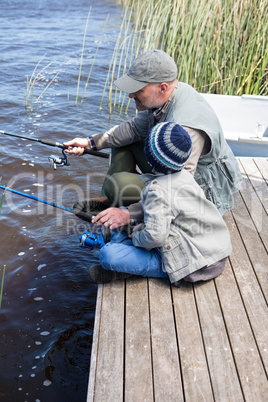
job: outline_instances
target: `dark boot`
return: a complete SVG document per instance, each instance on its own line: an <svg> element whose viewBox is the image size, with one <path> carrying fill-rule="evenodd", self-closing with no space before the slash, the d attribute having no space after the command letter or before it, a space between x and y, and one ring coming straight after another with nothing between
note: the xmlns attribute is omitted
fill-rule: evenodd
<svg viewBox="0 0 268 402"><path fill-rule="evenodd" d="M75 203L72 208L72 212L78 217L86 221L91 222L93 217L94 216L106 209L109 208L109 205L105 203L98 200L93 199L91 200L87 200Z"/></svg>
<svg viewBox="0 0 268 402"><path fill-rule="evenodd" d="M93 283L102 284L111 282L128 278L132 276L131 274L113 271L104 269L100 264L95 264L90 267L89 272L90 277Z"/></svg>
<svg viewBox="0 0 268 402"><path fill-rule="evenodd" d="M87 202L92 202L93 205L95 200L97 202L98 202L102 204L107 205L107 207L111 205L111 201L105 196L101 196L101 197L92 198Z"/></svg>

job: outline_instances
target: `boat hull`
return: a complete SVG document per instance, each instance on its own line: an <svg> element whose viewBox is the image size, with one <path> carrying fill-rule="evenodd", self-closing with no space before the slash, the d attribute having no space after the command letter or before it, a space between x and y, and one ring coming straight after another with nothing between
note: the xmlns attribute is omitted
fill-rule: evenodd
<svg viewBox="0 0 268 402"><path fill-rule="evenodd" d="M233 152L236 156L261 157L268 157L268 96L261 96L247 95L237 96L210 94L201 94L215 111L220 121L223 130L224 136Z"/></svg>

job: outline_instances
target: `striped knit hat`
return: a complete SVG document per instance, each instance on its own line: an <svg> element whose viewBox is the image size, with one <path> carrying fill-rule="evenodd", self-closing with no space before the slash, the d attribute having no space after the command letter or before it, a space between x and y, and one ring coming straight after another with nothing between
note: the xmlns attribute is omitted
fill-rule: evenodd
<svg viewBox="0 0 268 402"><path fill-rule="evenodd" d="M149 163L157 172L166 174L169 172L173 172L180 171L186 164L192 150L192 143L190 135L178 124L170 122L164 122L156 125L149 130L146 140L145 148L146 158Z"/></svg>

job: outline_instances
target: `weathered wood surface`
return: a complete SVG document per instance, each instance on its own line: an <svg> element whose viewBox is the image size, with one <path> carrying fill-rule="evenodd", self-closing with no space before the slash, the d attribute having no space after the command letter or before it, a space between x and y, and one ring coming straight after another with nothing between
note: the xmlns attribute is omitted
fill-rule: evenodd
<svg viewBox="0 0 268 402"><path fill-rule="evenodd" d="M244 178L244 182L240 192L235 195L235 208L224 216L231 234L233 250L223 274L211 282L200 284L184 284L179 289L169 285L167 280L139 278L130 278L125 281L99 286L98 293L88 392L88 402L124 401L129 402L162 401L250 401L267 402L268 395L268 249L268 159L238 158Z"/></svg>

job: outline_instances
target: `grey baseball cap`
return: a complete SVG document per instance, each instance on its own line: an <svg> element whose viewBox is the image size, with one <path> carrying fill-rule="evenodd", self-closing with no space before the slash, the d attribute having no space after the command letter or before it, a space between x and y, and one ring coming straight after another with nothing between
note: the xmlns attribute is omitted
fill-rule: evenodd
<svg viewBox="0 0 268 402"><path fill-rule="evenodd" d="M113 83L122 91L128 93L134 93L138 91L150 83L170 82L177 78L178 71L174 60L168 54L163 51L159 50L148 50L137 57L133 62L127 74L124 75Z"/></svg>

